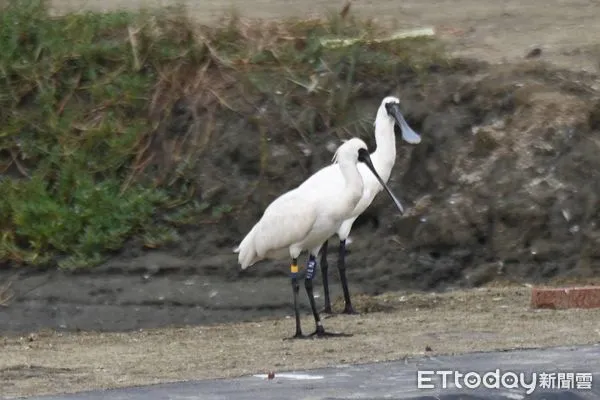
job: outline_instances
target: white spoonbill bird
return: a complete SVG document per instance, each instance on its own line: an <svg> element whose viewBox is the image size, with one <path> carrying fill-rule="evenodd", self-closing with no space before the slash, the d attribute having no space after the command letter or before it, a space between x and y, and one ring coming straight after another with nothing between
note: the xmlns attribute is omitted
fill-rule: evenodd
<svg viewBox="0 0 600 400"><path fill-rule="evenodd" d="M390 96L383 99L376 115L375 126L376 149L370 156L374 167L384 182L388 182L396 158L395 123L400 127L403 139L407 142L413 144L420 143L421 137L407 124L400 110L400 100L396 97ZM345 303L344 314L356 314L352 306L347 282L345 261L346 241L350 233L353 224L357 217L365 211L372 202L377 194L383 189L379 179L375 179L371 173L367 171L366 165L359 164L358 169L362 177L364 187L362 196L355 207L347 216L336 232L340 241L339 245L338 268L344 296ZM345 180L339 169L331 165L318 171L302 184L299 188L307 187L342 191L345 184ZM332 314L328 283L327 240L322 245L321 264L324 292L324 312Z"/></svg>
<svg viewBox="0 0 600 400"><path fill-rule="evenodd" d="M331 333L325 331L316 308L313 292L313 280L316 270L316 257L323 243L336 232L340 225L357 205L363 195L363 181L356 164L362 161L375 177L381 182L400 211L403 207L378 174L372 162L365 142L357 138L353 138L340 145L333 158L333 169L338 170L343 180L344 185L320 186L303 185L285 193L277 198L267 207L262 216L234 251L238 254L238 261L243 270L263 259L278 259L289 256L291 260L290 272L293 291L293 299L296 322L296 332L293 338L336 336L348 336L342 333ZM312 335L304 336L301 330L298 303L299 284L297 259L303 250L310 251L305 277L305 287L316 324L316 330Z"/></svg>

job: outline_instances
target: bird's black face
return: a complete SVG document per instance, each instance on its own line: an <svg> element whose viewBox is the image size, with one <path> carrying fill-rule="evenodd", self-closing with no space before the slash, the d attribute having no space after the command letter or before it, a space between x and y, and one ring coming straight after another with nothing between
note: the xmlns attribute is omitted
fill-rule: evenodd
<svg viewBox="0 0 600 400"><path fill-rule="evenodd" d="M364 148L360 148L358 151L358 161L367 163L366 162L370 161L370 156L368 150Z"/></svg>
<svg viewBox="0 0 600 400"><path fill-rule="evenodd" d="M397 120L396 116L399 111L400 113L400 107L399 103L394 101L389 102L384 105L389 116Z"/></svg>
<svg viewBox="0 0 600 400"><path fill-rule="evenodd" d="M409 143L413 144L417 144L421 141L421 137L408 125L403 116L400 109L400 104L397 102L389 102L385 104L385 107L388 115L394 119L397 126L400 127L400 131L404 140Z"/></svg>

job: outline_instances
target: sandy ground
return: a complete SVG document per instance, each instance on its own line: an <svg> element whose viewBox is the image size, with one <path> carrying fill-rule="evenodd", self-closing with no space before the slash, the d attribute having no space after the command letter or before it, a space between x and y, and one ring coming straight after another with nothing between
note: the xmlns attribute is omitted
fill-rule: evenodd
<svg viewBox="0 0 600 400"><path fill-rule="evenodd" d="M362 300L369 303L362 306L372 310L387 310L355 316L336 316L323 321L327 329L353 334L353 337L289 341L283 339L293 333L293 319L260 321L252 323L173 329L152 330L130 333L88 333L72 334L40 333L27 336L1 339L0 366L0 393L6 397L80 391L86 389L116 387L203 378L229 377L253 373L322 367L330 365L399 359L408 356L427 354L446 354L503 349L598 343L600 339L600 310L534 310L529 307L530 289L522 287L484 288L471 291L440 294L411 294L393 293ZM309 317L303 320L305 334L313 330L313 324Z"/></svg>
<svg viewBox="0 0 600 400"><path fill-rule="evenodd" d="M600 310L532 310L528 307L529 288L512 287L445 294L389 294L370 300L367 308L387 311L367 313L359 316L338 316L325 320L325 328L355 334L351 338L303 341L283 341L293 330L293 319L269 320L252 323L205 327L158 329L131 333L90 333L70 334L41 332L21 337L8 336L0 339L0 395L7 397L66 392L201 378L233 376L270 370L278 371L326 366L332 364L396 359L426 353L443 354L513 348L597 343L600 339ZM455 52L495 62L520 59L535 45L541 46L543 58L566 68L597 70L596 38L600 37L600 9L592 0L533 0L524 4L518 1L495 2L487 0L403 1L355 1L353 11L378 18L383 23L395 24L399 28L434 26ZM322 0L311 0L311 4L281 0L224 1L187 1L193 13L204 23L234 7L245 17L303 16L309 8L317 14L333 3ZM80 8L83 2L55 0L53 4L60 10ZM123 3L114 1L85 3L85 7L92 9L112 8ZM307 316L303 323L307 332L313 329L311 318ZM130 0L131 7L153 3Z"/></svg>

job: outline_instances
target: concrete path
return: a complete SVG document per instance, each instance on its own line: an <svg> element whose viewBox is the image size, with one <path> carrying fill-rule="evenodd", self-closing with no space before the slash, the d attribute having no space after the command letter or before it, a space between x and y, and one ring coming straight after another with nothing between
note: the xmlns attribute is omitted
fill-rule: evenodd
<svg viewBox="0 0 600 400"><path fill-rule="evenodd" d="M270 380L263 374L232 379L196 381L103 391L97 391L68 395L34 397L29 400L185 400L280 400L285 399L308 400L377 399L434 400L517 399L557 400L600 399L600 345L593 346L522 350L488 353L478 353L454 356L409 358L401 361L337 367L289 373L275 373L275 378ZM442 375L437 374L431 375L426 371L457 371L463 374L475 372L466 378L448 374L446 388L442 388ZM469 381L476 385L480 377L487 385L480 383L478 388L468 389ZM418 370L421 374L421 383L431 388L418 388ZM516 376L518 381L514 382L511 376Z"/></svg>

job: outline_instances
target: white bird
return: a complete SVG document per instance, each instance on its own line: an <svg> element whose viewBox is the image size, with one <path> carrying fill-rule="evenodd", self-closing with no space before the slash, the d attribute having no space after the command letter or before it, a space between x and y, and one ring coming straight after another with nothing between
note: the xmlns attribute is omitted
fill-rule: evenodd
<svg viewBox="0 0 600 400"><path fill-rule="evenodd" d="M304 338L301 330L298 305L298 295L299 289L297 260L302 251L309 250L309 259L305 276L305 287L316 324L316 331L311 335L324 336L347 336L343 334L326 332L323 327L314 300L312 280L315 274L316 258L323 243L336 232L342 222L356 206L363 195L363 181L357 167L359 161L364 162L374 175L384 186L399 210L403 210L401 204L380 178L370 159L367 146L361 139L352 138L341 145L334 155L332 169L339 172L344 184L327 187L315 187L304 184L278 197L267 207L262 216L234 251L238 254L238 261L243 270L263 259L279 259L289 256L292 260L290 268L296 321L296 332L293 338Z"/></svg>
<svg viewBox="0 0 600 400"><path fill-rule="evenodd" d="M370 156L376 171L380 174L381 179L387 183L396 159L395 123L399 125L404 140L409 143L414 144L420 143L421 137L407 124L400 110L400 100L396 97L390 96L383 99L377 113L374 125L375 129L376 149ZM362 177L364 188L361 198L353 210L347 216L336 232L340 241L339 247L338 266L345 302L344 314L356 314L352 306L347 282L345 261L346 241L350 233L353 224L357 217L364 212L383 188L379 181L374 178L372 174L368 172L365 165L359 164L358 169ZM344 178L338 169L333 166L329 166L320 170L303 183L299 188L307 187L341 191L345 183ZM324 312L331 314L331 303L329 294L327 252L327 239L322 245L321 263L324 291Z"/></svg>

